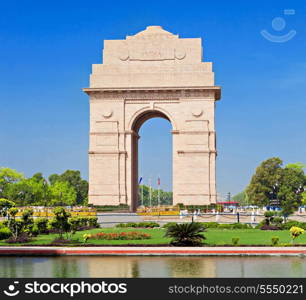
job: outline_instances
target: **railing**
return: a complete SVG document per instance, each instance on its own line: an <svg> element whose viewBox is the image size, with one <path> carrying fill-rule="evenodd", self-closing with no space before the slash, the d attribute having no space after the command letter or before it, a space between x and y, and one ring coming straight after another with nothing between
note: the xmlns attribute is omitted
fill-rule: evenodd
<svg viewBox="0 0 306 300"><path fill-rule="evenodd" d="M237 212L231 213L232 212L212 213L182 213L182 211L177 214L167 212L151 214L127 213L105 213L97 212L98 222L101 226L106 226L115 225L121 223L136 222L156 222L162 225L169 222L174 222L181 223L194 221L195 222L216 222L222 224L231 224L235 223L250 224L254 226L264 219L264 213L241 212ZM291 215L289 219L303 222L306 221L306 213L300 214Z"/></svg>

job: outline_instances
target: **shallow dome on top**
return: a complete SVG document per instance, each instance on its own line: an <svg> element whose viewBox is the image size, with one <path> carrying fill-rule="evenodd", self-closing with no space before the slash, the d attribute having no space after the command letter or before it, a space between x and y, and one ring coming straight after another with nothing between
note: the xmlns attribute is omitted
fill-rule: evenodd
<svg viewBox="0 0 306 300"><path fill-rule="evenodd" d="M136 37L147 38L154 37L154 38L158 37L167 38L178 38L178 35L175 35L165 30L160 26L147 26L145 30L141 31L138 33L132 36L128 36L127 38L138 38Z"/></svg>

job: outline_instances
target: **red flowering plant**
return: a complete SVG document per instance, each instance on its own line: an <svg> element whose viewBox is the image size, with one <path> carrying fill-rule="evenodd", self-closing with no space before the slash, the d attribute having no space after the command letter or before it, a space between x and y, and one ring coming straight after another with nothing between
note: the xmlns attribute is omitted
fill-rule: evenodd
<svg viewBox="0 0 306 300"><path fill-rule="evenodd" d="M87 235L84 235L84 240L85 242L90 239L94 240L98 239L99 240L137 240L150 239L151 237L151 235L146 233L134 231L129 231L131 232L111 233L99 232L99 233Z"/></svg>

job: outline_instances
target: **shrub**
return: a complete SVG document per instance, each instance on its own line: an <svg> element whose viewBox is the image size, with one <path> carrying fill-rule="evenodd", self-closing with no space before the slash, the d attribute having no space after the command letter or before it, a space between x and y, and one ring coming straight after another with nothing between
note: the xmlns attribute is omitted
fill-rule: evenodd
<svg viewBox="0 0 306 300"><path fill-rule="evenodd" d="M152 236L146 233L139 232L133 231L129 231L131 232L111 233L106 233L102 232L94 234L84 234L83 237L84 242L86 242L90 239L97 240L137 240L150 239L151 237Z"/></svg>
<svg viewBox="0 0 306 300"><path fill-rule="evenodd" d="M306 222L300 222L299 225L299 227L305 230L306 230Z"/></svg>
<svg viewBox="0 0 306 300"><path fill-rule="evenodd" d="M216 222L205 222L201 223L203 227L207 229L210 228L218 228L219 224Z"/></svg>
<svg viewBox="0 0 306 300"><path fill-rule="evenodd" d="M272 221L272 225L273 224L277 226L280 226L282 224L283 220L283 218L281 217L274 217Z"/></svg>
<svg viewBox="0 0 306 300"><path fill-rule="evenodd" d="M3 220L2 223L0 220L0 228L7 227L7 223L6 225Z"/></svg>
<svg viewBox="0 0 306 300"><path fill-rule="evenodd" d="M236 223L232 224L232 229L253 229L251 228L253 227L248 224L239 223Z"/></svg>
<svg viewBox="0 0 306 300"><path fill-rule="evenodd" d="M264 225L259 228L262 230L280 230L280 227L271 225Z"/></svg>
<svg viewBox="0 0 306 300"><path fill-rule="evenodd" d="M133 222L128 222L127 224L126 222L126 227L133 227L133 228L137 227L137 223Z"/></svg>
<svg viewBox="0 0 306 300"><path fill-rule="evenodd" d="M30 236L34 236L34 237L38 235L39 233L39 232L38 228L36 224L34 224L31 230Z"/></svg>
<svg viewBox="0 0 306 300"><path fill-rule="evenodd" d="M22 213L22 218L21 218L23 222L23 227L22 231L27 233L31 236L32 235L32 231L34 223L33 216L33 210L31 209L25 209Z"/></svg>
<svg viewBox="0 0 306 300"><path fill-rule="evenodd" d="M16 237L12 236L7 239L6 242L9 243L25 243L31 241L31 237L26 233L21 233L20 235Z"/></svg>
<svg viewBox="0 0 306 300"><path fill-rule="evenodd" d="M300 227L300 222L296 221L289 221L287 222L282 224L281 227L283 230L290 230L290 228L294 226L299 227Z"/></svg>
<svg viewBox="0 0 306 300"><path fill-rule="evenodd" d="M149 228L160 227L160 225L158 223L154 222L142 222L138 223L131 222L127 223L121 223L116 225L117 228L125 228L129 227L136 228Z"/></svg>
<svg viewBox="0 0 306 300"><path fill-rule="evenodd" d="M233 228L232 224L218 224L218 227L216 228L221 229L232 229Z"/></svg>
<svg viewBox="0 0 306 300"><path fill-rule="evenodd" d="M22 219L18 219L12 218L14 219L10 219L8 223L8 226L12 234L11 240L15 239L17 242L18 237L22 234L24 226L24 223Z"/></svg>
<svg viewBox="0 0 306 300"><path fill-rule="evenodd" d="M271 238L271 242L273 246L274 246L278 245L279 241L279 237L275 236Z"/></svg>
<svg viewBox="0 0 306 300"><path fill-rule="evenodd" d="M68 212L62 207L58 207L54 209L53 212L55 216L53 219L52 224L53 228L57 229L59 231L59 235L61 239L62 238L64 231L67 235L69 233L71 229L71 225L68 220L71 214Z"/></svg>
<svg viewBox="0 0 306 300"><path fill-rule="evenodd" d="M96 217L88 217L88 226L91 227L98 228L100 227L98 223L98 218Z"/></svg>
<svg viewBox="0 0 306 300"><path fill-rule="evenodd" d="M78 217L73 217L69 218L69 220L70 228L72 232L73 233L74 233L80 228L82 221L82 219Z"/></svg>
<svg viewBox="0 0 306 300"><path fill-rule="evenodd" d="M162 226L165 230L166 229L171 226L173 226L177 224L176 222L169 222L165 224Z"/></svg>
<svg viewBox="0 0 306 300"><path fill-rule="evenodd" d="M271 211L267 211L264 213L265 221L265 222L268 227L273 220L275 213L276 212Z"/></svg>
<svg viewBox="0 0 306 300"><path fill-rule="evenodd" d="M261 227L265 225L265 220L264 220L260 222L255 226L255 229L261 229Z"/></svg>
<svg viewBox="0 0 306 300"><path fill-rule="evenodd" d="M12 234L10 229L7 227L1 227L0 230L0 240L8 239Z"/></svg>
<svg viewBox="0 0 306 300"><path fill-rule="evenodd" d="M5 217L7 216L7 213L10 208L15 206L15 203L12 201L2 198L0 198L0 216Z"/></svg>
<svg viewBox="0 0 306 300"><path fill-rule="evenodd" d="M166 232L165 235L167 237L171 237L172 239L170 243L171 245L178 246L201 246L202 242L205 238L203 234L201 233L205 231L205 230L204 226L200 223L192 222L190 223L186 223L173 225L168 227Z"/></svg>
<svg viewBox="0 0 306 300"><path fill-rule="evenodd" d="M239 242L240 238L238 237L233 237L232 240L232 244L235 246L237 246Z"/></svg>
<svg viewBox="0 0 306 300"><path fill-rule="evenodd" d="M88 225L88 217L78 217L79 221L78 219L79 225L79 227L87 227Z"/></svg>
<svg viewBox="0 0 306 300"><path fill-rule="evenodd" d="M13 218L13 220L18 212L18 208L14 207L12 207L8 209L8 214L9 218Z"/></svg>
<svg viewBox="0 0 306 300"><path fill-rule="evenodd" d="M48 219L46 218L36 218L34 222L34 226L36 226L39 234L49 233L48 232Z"/></svg>
<svg viewBox="0 0 306 300"><path fill-rule="evenodd" d="M141 228L149 228L160 227L160 225L158 223L154 222L141 222L139 223L138 223L136 227Z"/></svg>
<svg viewBox="0 0 306 300"><path fill-rule="evenodd" d="M296 226L292 226L294 227L291 227L289 231L290 231L291 239L292 237L292 242L298 237L304 233L304 229L301 228Z"/></svg>

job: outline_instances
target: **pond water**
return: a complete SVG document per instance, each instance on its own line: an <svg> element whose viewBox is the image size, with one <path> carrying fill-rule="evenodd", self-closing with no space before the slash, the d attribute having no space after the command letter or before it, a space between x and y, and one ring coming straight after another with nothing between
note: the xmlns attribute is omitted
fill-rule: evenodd
<svg viewBox="0 0 306 300"><path fill-rule="evenodd" d="M77 256L71 256L67 257L0 257L0 278L11 277L30 277L34 278L51 277L57 278L82 277L130 277L134 278L149 277L199 277L203 278L208 277L306 277L306 258L302 257L116 257L94 256L89 257Z"/></svg>

